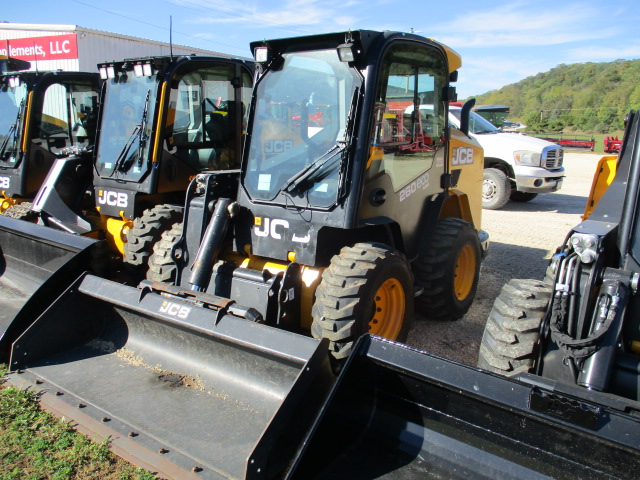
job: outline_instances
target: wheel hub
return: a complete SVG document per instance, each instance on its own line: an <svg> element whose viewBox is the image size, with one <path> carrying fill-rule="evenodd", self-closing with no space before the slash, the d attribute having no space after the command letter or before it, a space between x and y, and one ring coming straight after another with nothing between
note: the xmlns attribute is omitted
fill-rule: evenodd
<svg viewBox="0 0 640 480"><path fill-rule="evenodd" d="M404 320L404 313L406 305L404 290L401 283L396 278L389 278L379 288L374 297L374 312L373 317L369 323L369 332L375 335L392 340L396 340L400 333Z"/></svg>
<svg viewBox="0 0 640 480"><path fill-rule="evenodd" d="M483 182L482 195L484 199L489 199L493 198L496 194L497 190L497 185L493 181L486 179Z"/></svg>
<svg viewBox="0 0 640 480"><path fill-rule="evenodd" d="M454 272L454 291L456 298L460 301L465 300L471 292L474 283L477 260L475 251L472 246L467 244L461 251L457 259Z"/></svg>

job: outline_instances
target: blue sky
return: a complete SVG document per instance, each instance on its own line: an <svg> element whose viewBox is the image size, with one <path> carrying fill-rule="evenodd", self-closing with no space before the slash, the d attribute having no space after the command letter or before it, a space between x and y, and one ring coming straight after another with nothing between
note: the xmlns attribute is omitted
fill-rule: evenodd
<svg viewBox="0 0 640 480"><path fill-rule="evenodd" d="M24 2L5 1L0 12L0 21L24 23L72 24L94 29L164 41L169 41L169 18L172 17L174 43L250 57L249 41L362 28L376 30L414 31L447 44L462 54L463 62L457 87L461 98L484 93L562 64L609 61L640 58L640 36L637 29L640 19L638 0L616 0L609 2L598 0L477 1L459 0L455 2L420 0L117 0L28 0Z"/></svg>

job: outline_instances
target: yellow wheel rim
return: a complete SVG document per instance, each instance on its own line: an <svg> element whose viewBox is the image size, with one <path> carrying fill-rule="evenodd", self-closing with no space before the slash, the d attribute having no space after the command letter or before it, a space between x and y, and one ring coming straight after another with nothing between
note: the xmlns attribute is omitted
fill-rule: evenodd
<svg viewBox="0 0 640 480"><path fill-rule="evenodd" d="M461 301L465 300L469 295L474 284L477 260L475 251L471 245L465 245L457 259L454 274L454 290L456 298Z"/></svg>
<svg viewBox="0 0 640 480"><path fill-rule="evenodd" d="M374 313L373 317L369 323L369 332L381 337L393 340L397 339L403 326L406 302L404 290L400 282L396 278L392 278L385 281L379 288L374 298Z"/></svg>

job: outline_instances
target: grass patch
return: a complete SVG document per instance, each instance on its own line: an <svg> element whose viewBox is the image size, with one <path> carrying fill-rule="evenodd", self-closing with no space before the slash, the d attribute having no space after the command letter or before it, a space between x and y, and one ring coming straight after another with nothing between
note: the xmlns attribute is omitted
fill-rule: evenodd
<svg viewBox="0 0 640 480"><path fill-rule="evenodd" d="M0 386L0 480L38 480L42 479L61 480L75 479L108 480L149 480L158 478L151 473L134 467L111 452L106 441L99 444L76 432L68 423L41 410L35 393L30 391L22 391L12 387ZM5 365L0 365L0 384L3 383L7 370Z"/></svg>

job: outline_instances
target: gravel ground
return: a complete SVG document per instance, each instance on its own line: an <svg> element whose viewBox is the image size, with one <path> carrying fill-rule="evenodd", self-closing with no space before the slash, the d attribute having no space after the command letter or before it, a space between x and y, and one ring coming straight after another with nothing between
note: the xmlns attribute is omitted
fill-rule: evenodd
<svg viewBox="0 0 640 480"><path fill-rule="evenodd" d="M490 234L489 251L482 265L477 293L474 303L464 318L454 322L441 322L426 320L417 315L407 343L417 348L470 365L475 365L486 319L494 302L504 284L513 278L527 278L542 279L551 256L563 241L569 230L580 222L600 155L588 153L566 153L564 163L566 176L560 191L550 194L541 195L527 203L510 202L501 210L483 210L482 228Z"/></svg>

